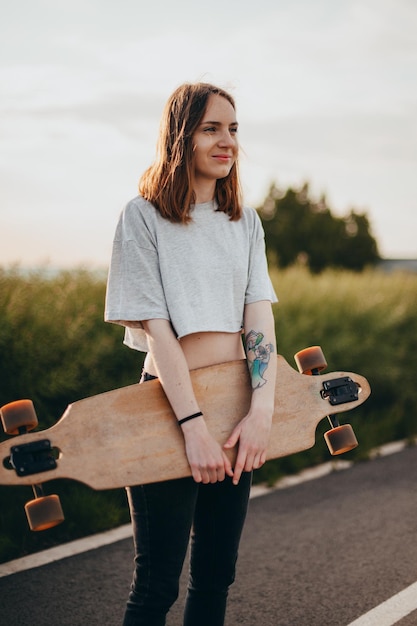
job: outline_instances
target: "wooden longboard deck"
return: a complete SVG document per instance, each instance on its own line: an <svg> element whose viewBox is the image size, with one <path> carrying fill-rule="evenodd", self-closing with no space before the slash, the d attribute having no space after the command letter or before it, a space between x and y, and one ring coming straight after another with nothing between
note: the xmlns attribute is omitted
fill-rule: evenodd
<svg viewBox="0 0 417 626"><path fill-rule="evenodd" d="M183 436L160 384L156 379L140 385L136 384L81 400L69 405L61 419L49 429L29 433L8 439L0 444L0 485L28 485L60 478L70 478L84 483L95 489L108 489L177 478L191 475L185 453ZM370 395L370 388L366 379L359 375L347 372L334 372L319 376L302 375L289 365L282 356L278 356L278 366L274 417L267 459L282 457L314 446L317 424L328 415L353 409L364 402ZM250 403L251 391L246 360L241 360L195 370L191 374L196 396L210 431L220 443L224 444L233 428L247 412ZM56 469L27 476L18 476L14 469L6 468L11 446L49 439L53 448L58 448L59 456ZM323 381L350 376L360 387L358 400L332 407L321 395ZM230 454L233 460L237 451L232 450Z"/></svg>

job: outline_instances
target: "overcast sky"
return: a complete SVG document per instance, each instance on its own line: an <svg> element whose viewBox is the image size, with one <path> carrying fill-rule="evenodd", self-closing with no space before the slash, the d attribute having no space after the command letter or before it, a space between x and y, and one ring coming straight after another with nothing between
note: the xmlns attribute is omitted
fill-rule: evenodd
<svg viewBox="0 0 417 626"><path fill-rule="evenodd" d="M367 212L383 257L417 257L417 2L411 0L175 0L0 0L0 26L0 266L16 262L26 267L49 263L52 267L107 266L115 224L122 206L137 193L138 177L153 159L159 120L166 99L181 82L203 80L229 88L236 99L243 155L242 174L246 203L259 206L273 181L283 188L309 181L313 195L325 194L331 209L341 215L352 209Z"/></svg>

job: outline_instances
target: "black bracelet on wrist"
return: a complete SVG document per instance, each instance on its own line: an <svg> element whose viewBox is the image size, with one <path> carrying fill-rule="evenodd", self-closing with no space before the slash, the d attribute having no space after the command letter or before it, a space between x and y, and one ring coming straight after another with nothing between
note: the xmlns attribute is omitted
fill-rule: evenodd
<svg viewBox="0 0 417 626"><path fill-rule="evenodd" d="M191 415L178 420L178 423L180 426L186 422L193 419L204 415L203 414L201 411L198 412Z"/></svg>

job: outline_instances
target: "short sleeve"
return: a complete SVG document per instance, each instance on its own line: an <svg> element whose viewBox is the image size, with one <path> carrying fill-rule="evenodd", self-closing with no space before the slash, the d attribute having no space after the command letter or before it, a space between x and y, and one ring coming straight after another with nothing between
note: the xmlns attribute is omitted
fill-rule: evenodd
<svg viewBox="0 0 417 626"><path fill-rule="evenodd" d="M248 281L245 296L245 304L247 304L263 300L268 300L272 303L279 302L275 292L269 274L265 246L265 241L264 232L261 221L257 213L254 210L254 222L250 247Z"/></svg>
<svg viewBox="0 0 417 626"><path fill-rule="evenodd" d="M161 280L157 249L151 233L148 227L140 218L140 214L134 211L135 206L129 206L122 214L116 230L107 284L105 314L105 320L128 327L141 328L141 321L148 319L160 318L170 320Z"/></svg>

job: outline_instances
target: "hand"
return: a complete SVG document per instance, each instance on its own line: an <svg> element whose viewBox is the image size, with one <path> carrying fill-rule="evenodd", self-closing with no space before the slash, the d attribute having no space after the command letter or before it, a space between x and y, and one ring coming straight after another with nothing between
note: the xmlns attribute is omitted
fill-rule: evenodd
<svg viewBox="0 0 417 626"><path fill-rule="evenodd" d="M239 422L231 434L224 446L225 450L232 448L239 443L237 456L233 474L233 483L237 485L243 471L251 471L259 468L265 463L269 439L271 428L272 418L269 413L262 413L251 410L246 417Z"/></svg>
<svg viewBox="0 0 417 626"><path fill-rule="evenodd" d="M224 480L225 476L233 476L233 471L230 461L222 448L211 435L202 416L182 425L185 442L186 453L193 477L196 482L206 484Z"/></svg>

